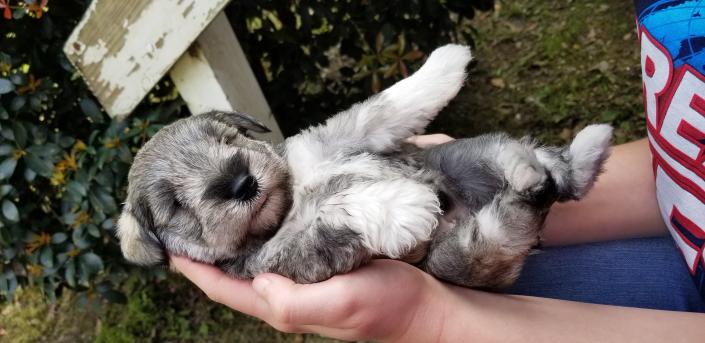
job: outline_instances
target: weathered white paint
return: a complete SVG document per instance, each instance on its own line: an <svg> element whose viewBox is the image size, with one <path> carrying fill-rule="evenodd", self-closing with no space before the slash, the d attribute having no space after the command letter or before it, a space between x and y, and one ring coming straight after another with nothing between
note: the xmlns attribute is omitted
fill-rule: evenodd
<svg viewBox="0 0 705 343"><path fill-rule="evenodd" d="M276 143L284 140L281 132L252 71L244 53L225 15L220 13L202 33L188 51L184 53L170 71L170 75L181 95L192 113L201 113L212 110L230 111L234 110L249 114L258 119L271 129L271 133L256 136Z"/></svg>
<svg viewBox="0 0 705 343"><path fill-rule="evenodd" d="M70 60L83 75L89 87L111 116L124 116L130 113L161 77L165 75L169 69L228 2L228 0L199 1L195 0L126 0L120 1L94 0L85 15L64 46L64 51Z"/></svg>

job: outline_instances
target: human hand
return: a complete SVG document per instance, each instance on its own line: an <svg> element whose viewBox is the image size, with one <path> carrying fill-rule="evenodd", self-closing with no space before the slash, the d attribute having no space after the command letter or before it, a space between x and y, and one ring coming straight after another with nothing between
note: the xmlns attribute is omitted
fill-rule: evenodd
<svg viewBox="0 0 705 343"><path fill-rule="evenodd" d="M348 340L361 340L372 339L386 341L432 341L440 335L444 317L446 286L422 271L403 262L391 260L374 260L369 264L347 274L337 275L326 281L313 284L296 284L287 278L271 273L261 274L253 280L237 280L229 277L216 267L191 261L186 257L171 256L172 265L206 293L210 299L236 310L262 319L280 331L316 333L333 338Z"/></svg>
<svg viewBox="0 0 705 343"><path fill-rule="evenodd" d="M407 143L413 144L420 148L424 149L427 148L454 140L454 138L444 134L429 134L427 135L423 135L413 136L409 137L404 140Z"/></svg>

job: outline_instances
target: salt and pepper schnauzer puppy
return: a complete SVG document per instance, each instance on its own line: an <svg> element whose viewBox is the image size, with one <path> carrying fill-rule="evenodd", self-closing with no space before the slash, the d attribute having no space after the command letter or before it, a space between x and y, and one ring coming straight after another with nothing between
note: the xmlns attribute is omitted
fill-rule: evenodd
<svg viewBox="0 0 705 343"><path fill-rule="evenodd" d="M262 272L276 272L301 283L317 282L350 271L373 258L386 257L412 262L436 277L463 286L491 289L506 287L516 279L526 256L538 242L540 229L553 202L580 199L591 188L608 153L612 132L608 125L591 125L582 130L568 147L544 147L529 139L516 140L502 133L457 140L422 151L404 145L403 139L420 133L461 88L466 77L465 69L472 57L467 47L449 44L434 51L419 71L380 93L287 140L276 148L247 136L246 131L262 132L268 129L244 114L213 112L180 120L160 130L137 154L129 174L128 195L116 230L126 259L142 265L164 264L167 252L215 265L236 278L250 278Z"/></svg>

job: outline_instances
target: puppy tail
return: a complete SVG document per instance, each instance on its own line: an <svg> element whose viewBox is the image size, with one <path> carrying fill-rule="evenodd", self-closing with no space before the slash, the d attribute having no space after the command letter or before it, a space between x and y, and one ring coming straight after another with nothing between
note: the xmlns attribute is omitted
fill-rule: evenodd
<svg viewBox="0 0 705 343"><path fill-rule="evenodd" d="M537 158L547 169L555 183L559 201L577 200L583 198L592 187L603 169L604 163L608 156L613 134L613 128L606 124L588 125L578 133L570 145L561 148L541 147L536 149Z"/></svg>

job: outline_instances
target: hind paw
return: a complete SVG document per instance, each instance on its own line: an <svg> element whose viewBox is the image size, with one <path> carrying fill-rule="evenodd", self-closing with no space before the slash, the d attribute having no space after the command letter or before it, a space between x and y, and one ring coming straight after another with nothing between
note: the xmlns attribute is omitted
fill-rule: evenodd
<svg viewBox="0 0 705 343"><path fill-rule="evenodd" d="M547 179L547 175L544 167L540 164L532 150L529 149L518 143L510 143L502 147L498 157L498 161L501 168L503 168L505 178L512 189L519 193L540 191L544 186Z"/></svg>

